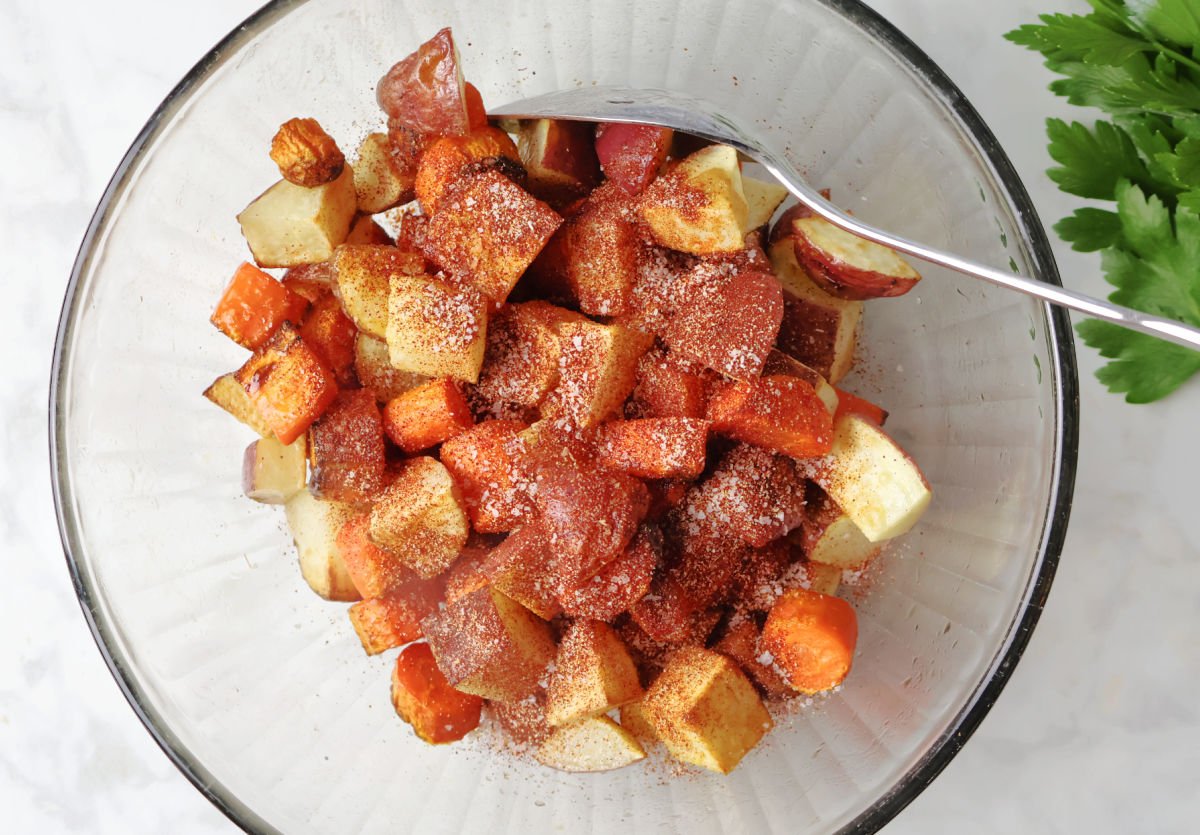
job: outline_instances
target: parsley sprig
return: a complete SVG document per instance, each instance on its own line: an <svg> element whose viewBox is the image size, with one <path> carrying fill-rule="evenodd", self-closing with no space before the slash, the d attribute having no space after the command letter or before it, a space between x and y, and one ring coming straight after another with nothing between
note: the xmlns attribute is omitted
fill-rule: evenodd
<svg viewBox="0 0 1200 835"><path fill-rule="evenodd" d="M1115 302L1200 327L1200 57L1200 0L1087 0L1093 11L1085 15L1048 14L1005 35L1009 40L1043 54L1046 66L1060 76L1049 88L1075 105L1098 107L1112 118L1091 125L1048 119L1049 156L1058 164L1047 172L1061 190L1083 198L1112 201L1115 208L1082 207L1055 225L1055 231L1077 251L1100 251L1105 278L1116 288L1109 298ZM1101 382L1133 403L1151 402L1168 395L1200 369L1200 353L1104 322L1089 320L1076 326L1083 340L1111 361L1096 374Z"/></svg>

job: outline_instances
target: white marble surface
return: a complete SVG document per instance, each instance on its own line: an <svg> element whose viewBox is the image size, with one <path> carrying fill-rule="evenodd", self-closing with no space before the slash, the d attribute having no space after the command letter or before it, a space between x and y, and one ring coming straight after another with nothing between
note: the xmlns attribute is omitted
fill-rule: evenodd
<svg viewBox="0 0 1200 835"><path fill-rule="evenodd" d="M94 205L116 164L152 109L203 52L256 7L256 0L212 0L196 3L0 0L0 252L4 252L4 303L0 305L0 550L9 575L0 590L0 829L7 832L206 833L235 831L233 826L177 773L139 724L104 666L80 614L59 548L47 471L45 416L50 351L68 270ZM1071 529L1048 608L1011 683L974 737L938 780L888 827L888 833L966 832L1190 832L1200 808L1200 538L1195 523L1200 383L1194 382L1165 403L1135 408L1104 392L1092 377L1096 356L1080 351L1083 423L1078 486ZM871 0L935 58L972 99L1002 141L1047 221L1063 216L1075 203L1047 182L1042 122L1047 115L1078 116L1044 90L1049 79L1036 58L1002 41L1000 33L1045 11L1084 10L1084 0L1007 0L991 3L950 0ZM1069 286L1099 295L1105 290L1094 259L1057 246L1060 267Z"/></svg>

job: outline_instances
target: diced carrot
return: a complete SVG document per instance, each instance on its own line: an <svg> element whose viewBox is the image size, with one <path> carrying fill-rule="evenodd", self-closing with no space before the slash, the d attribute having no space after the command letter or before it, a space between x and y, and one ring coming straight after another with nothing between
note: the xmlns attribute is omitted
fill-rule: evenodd
<svg viewBox="0 0 1200 835"><path fill-rule="evenodd" d="M474 130L488 126L488 118L482 97L479 90L471 82L464 82L464 95L470 129Z"/></svg>
<svg viewBox="0 0 1200 835"><path fill-rule="evenodd" d="M856 414L882 427L888 415L887 411L875 404L840 388L835 387L838 397L838 405L834 417L834 423L845 414Z"/></svg>
<svg viewBox="0 0 1200 835"><path fill-rule="evenodd" d="M374 545L369 538L370 513L366 512L345 522L337 534L336 545L338 552L355 587L364 599L380 597L395 589L400 588L419 580L419 576L401 561L399 557Z"/></svg>
<svg viewBox="0 0 1200 835"><path fill-rule="evenodd" d="M641 478L677 478L692 479L698 477L704 469L709 421L692 418L646 418L626 421L614 421L600 426L598 444L600 461L607 466Z"/></svg>
<svg viewBox="0 0 1200 835"><path fill-rule="evenodd" d="M301 325L299 331L306 344L310 347L334 374L340 387L352 386L357 380L354 370L357 329L352 320L346 316L337 298L330 294L317 299Z"/></svg>
<svg viewBox="0 0 1200 835"><path fill-rule="evenodd" d="M403 645L422 637L421 620L436 611L439 602L442 598L443 586L441 582L416 579L378 597L365 599L351 606L348 613L352 624L367 654L372 655Z"/></svg>
<svg viewBox="0 0 1200 835"><path fill-rule="evenodd" d="M284 321L299 322L308 306L308 300L292 292L271 276L249 263L243 263L236 270L211 316L211 323L240 345L255 351L273 335Z"/></svg>
<svg viewBox="0 0 1200 835"><path fill-rule="evenodd" d="M810 384L797 378L781 375L769 375L753 381L742 381L726 385L714 394L708 408L713 431L733 437L745 442L797 458L809 458L826 454L831 449L833 420L823 402Z"/></svg>
<svg viewBox="0 0 1200 835"><path fill-rule="evenodd" d="M440 744L459 740L479 725L483 702L483 698L455 690L438 667L427 642L409 645L398 657L392 676L392 700L398 715L412 726L418 737L430 744Z"/></svg>
<svg viewBox="0 0 1200 835"><path fill-rule="evenodd" d="M384 410L384 426L387 436L404 451L412 454L448 440L474 426L474 418L466 399L451 379L437 379L405 392L388 403Z"/></svg>
<svg viewBox="0 0 1200 835"><path fill-rule="evenodd" d="M705 381L699 374L677 367L668 362L661 352L650 352L643 357L639 365L638 380L631 400L643 417L670 417L701 418L705 416L706 393Z"/></svg>
<svg viewBox="0 0 1200 835"><path fill-rule="evenodd" d="M857 621L853 606L840 598L795 588L783 594L770 611L759 645L772 656L774 664L783 671L793 689L810 694L828 690L840 684L850 670L857 639Z"/></svg>
<svg viewBox="0 0 1200 835"><path fill-rule="evenodd" d="M313 351L308 347L291 324L285 321L267 343L258 348L253 356L235 373L235 377L246 391L255 407L281 443L289 444L302 434L336 400L338 389L335 378Z"/></svg>
<svg viewBox="0 0 1200 835"><path fill-rule="evenodd" d="M451 473L460 489L473 526L479 533L498 533L511 531L532 513L532 502L529 492L530 483L524 479L515 464L511 449L521 432L529 427L524 423L514 420L489 420L472 427L444 443L441 449L441 461Z"/></svg>

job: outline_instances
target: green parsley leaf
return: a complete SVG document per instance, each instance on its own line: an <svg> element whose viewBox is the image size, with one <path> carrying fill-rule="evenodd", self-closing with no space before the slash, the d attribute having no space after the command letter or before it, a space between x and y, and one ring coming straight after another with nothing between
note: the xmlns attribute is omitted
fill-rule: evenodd
<svg viewBox="0 0 1200 835"><path fill-rule="evenodd" d="M1149 185L1150 175L1133 142L1125 131L1109 122L1098 121L1092 130L1077 122L1069 124L1059 119L1048 119L1049 155L1062 166L1048 170L1048 176L1064 191L1086 198L1111 199L1118 182L1123 179L1142 185Z"/></svg>
<svg viewBox="0 0 1200 835"><path fill-rule="evenodd" d="M1076 330L1087 345L1098 350L1101 356L1112 360L1097 372L1097 378L1112 392L1125 394L1128 403L1150 403L1171 393L1200 369L1200 353L1165 341L1098 320L1088 320L1077 324Z"/></svg>
<svg viewBox="0 0 1200 835"><path fill-rule="evenodd" d="M1047 174L1063 191L1085 198L1115 202L1115 209L1081 207L1053 227L1076 251L1099 251L1106 280L1115 287L1109 298L1117 303L1200 327L1200 56L1200 0L1088 0L1090 15L1042 15L1039 23L1020 27L1005 37L1044 55L1046 66L1059 76L1049 88L1076 105L1098 107L1114 118L1089 126L1052 119L1047 124L1050 157L1057 163ZM1145 403L1166 396L1200 369L1200 352L1103 322L1089 320L1077 327L1082 339L1111 361L1096 374L1111 391L1124 393L1128 402Z"/></svg>
<svg viewBox="0 0 1200 835"><path fill-rule="evenodd" d="M1123 28L1118 30L1089 17L1061 14L1040 15L1041 25L1025 25L1005 36L1013 42L1041 52L1052 63L1077 61L1090 64L1120 66L1131 57L1154 49L1153 45Z"/></svg>
<svg viewBox="0 0 1200 835"><path fill-rule="evenodd" d="M1143 18L1148 28L1155 34L1164 40L1171 41L1191 49L1200 46L1200 7L1192 0L1159 0L1145 11Z"/></svg>
<svg viewBox="0 0 1200 835"><path fill-rule="evenodd" d="M1118 247L1124 244L1121 221L1117 213L1097 208L1086 207L1078 209L1070 216L1059 221L1054 227L1057 234L1077 251L1086 252L1097 251L1111 247Z"/></svg>

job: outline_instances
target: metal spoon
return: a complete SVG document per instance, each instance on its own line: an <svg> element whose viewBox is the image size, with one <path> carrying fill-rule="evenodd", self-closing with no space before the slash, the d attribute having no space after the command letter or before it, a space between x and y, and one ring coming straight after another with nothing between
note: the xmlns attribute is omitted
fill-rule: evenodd
<svg viewBox="0 0 1200 835"><path fill-rule="evenodd" d="M847 231L910 256L1122 326L1190 348L1200 349L1200 331L1177 321L1148 314L999 269L994 269L865 224L826 201L783 157L709 103L681 94L667 91L613 87L583 87L517 101L491 111L490 116L521 119L548 118L585 121L636 123L667 127L730 146L758 162L815 213Z"/></svg>

